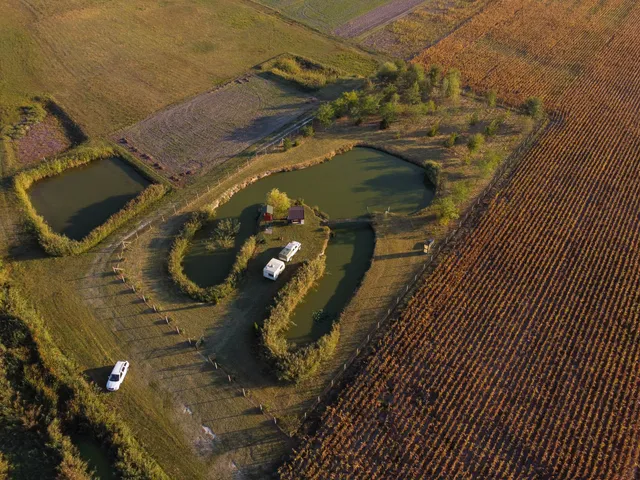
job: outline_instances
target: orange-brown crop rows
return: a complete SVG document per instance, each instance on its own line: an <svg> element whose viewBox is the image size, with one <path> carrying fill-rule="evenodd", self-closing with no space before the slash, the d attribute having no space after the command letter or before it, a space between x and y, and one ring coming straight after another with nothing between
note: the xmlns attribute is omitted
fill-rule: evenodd
<svg viewBox="0 0 640 480"><path fill-rule="evenodd" d="M521 162L512 179L491 202L470 237L442 262L415 296L400 320L387 332L356 378L342 393L336 405L328 410L317 433L302 444L291 462L281 468L282 478L633 478L640 442L640 7L624 1L546 2L503 0L422 56L421 61L457 66L476 88L495 88L506 98L517 103L530 94L541 94L559 115ZM487 49L499 43L504 56L495 56Z"/></svg>

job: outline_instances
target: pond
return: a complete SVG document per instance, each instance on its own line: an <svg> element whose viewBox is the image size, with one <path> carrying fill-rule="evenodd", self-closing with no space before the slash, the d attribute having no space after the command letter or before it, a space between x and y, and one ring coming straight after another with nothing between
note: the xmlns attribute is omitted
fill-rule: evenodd
<svg viewBox="0 0 640 480"><path fill-rule="evenodd" d="M330 331L333 321L337 319L349 302L368 268L374 251L374 233L371 227L367 225L345 225L332 226L332 235L326 250L326 267L325 274L320 280L315 288L306 295L304 301L296 307L291 317L294 325L287 332L287 340L299 344L304 344L315 340Z"/></svg>
<svg viewBox="0 0 640 480"><path fill-rule="evenodd" d="M95 161L83 166L65 171L58 175L36 182L29 190L29 196L35 209L55 231L75 240L80 240L95 228L102 224L112 215L121 209L147 187L151 182L125 160L117 157L111 157Z"/></svg>
<svg viewBox="0 0 640 480"><path fill-rule="evenodd" d="M389 154L367 148L356 148L327 162L301 170L275 174L260 180L237 193L217 210L217 218L240 218L241 228L233 248L211 252L206 249L206 241L213 231L204 229L197 234L193 244L183 263L185 274L202 287L208 287L223 282L235 259L235 254L247 238L255 233L256 221L260 206L271 189L276 188L287 193L291 199L302 198L307 205L317 206L333 220L367 216L367 209L381 211L390 208L391 212L408 214L425 207L432 201L434 190L425 187L423 169Z"/></svg>
<svg viewBox="0 0 640 480"><path fill-rule="evenodd" d="M95 477L100 480L115 480L117 477L105 450L94 438L89 435L83 434L73 434L71 438L74 444L78 449L81 458L88 463L89 469L94 471Z"/></svg>

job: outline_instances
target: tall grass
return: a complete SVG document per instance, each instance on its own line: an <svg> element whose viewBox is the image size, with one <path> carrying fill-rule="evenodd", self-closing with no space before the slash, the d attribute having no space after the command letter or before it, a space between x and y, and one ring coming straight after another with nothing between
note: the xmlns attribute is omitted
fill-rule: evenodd
<svg viewBox="0 0 640 480"><path fill-rule="evenodd" d="M338 321L333 324L331 331L312 344L296 349L286 340L286 332L291 326L290 317L296 307L304 298L307 293L320 278L324 275L326 264L324 255L304 263L292 279L279 292L261 331L261 343L267 358L275 367L279 380L298 382L315 374L323 361L330 357L335 352L340 336L340 329Z"/></svg>
<svg viewBox="0 0 640 480"><path fill-rule="evenodd" d="M252 236L242 245L229 274L221 284L205 288L199 286L185 274L182 264L185 256L197 232L214 219L214 213L209 210L202 210L193 214L185 223L175 240L169 253L168 266L169 275L183 293L198 301L216 304L234 292L247 269L249 261L255 253L257 246L256 236Z"/></svg>
<svg viewBox="0 0 640 480"><path fill-rule="evenodd" d="M294 56L284 55L277 59L270 68L270 72L275 75L288 81L293 82L300 86L303 90L312 91L318 90L329 84L333 83L341 76L341 72L337 70L299 56Z"/></svg>
<svg viewBox="0 0 640 480"><path fill-rule="evenodd" d="M128 156L122 152L119 148L107 146L108 147L80 147L69 154L41 164L34 168L21 172L14 177L14 188L17 196L22 203L27 222L30 227L36 234L39 242L47 254L54 256L76 255L84 252L96 245L118 228L145 209L149 205L164 196L168 189L166 185L155 183L148 187L136 197L130 201L120 210L107 219L104 223L93 230L81 240L73 240L52 230L41 215L39 215L32 204L28 194L28 189L37 181L60 174L66 170L84 165L94 161L113 156L119 156L131 162ZM145 176L149 176L144 170L140 170Z"/></svg>

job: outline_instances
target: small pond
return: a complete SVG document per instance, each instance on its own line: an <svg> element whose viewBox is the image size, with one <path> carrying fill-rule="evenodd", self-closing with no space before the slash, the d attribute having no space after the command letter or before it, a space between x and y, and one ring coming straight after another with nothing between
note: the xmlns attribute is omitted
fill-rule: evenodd
<svg viewBox="0 0 640 480"><path fill-rule="evenodd" d="M284 191L293 199L302 198L308 206L317 206L334 220L365 217L369 210L381 211L389 209L395 213L409 214L425 207L431 202L434 192L425 186L423 169L389 154L367 148L356 148L327 162L301 170L275 174L260 180L237 193L217 210L217 219L238 218L242 224L233 248L211 252L206 249L206 242L212 234L213 225L198 232L183 264L185 273L203 288L223 282L229 271L239 248L249 236L256 233L256 220L267 193L274 188ZM292 319L297 325L289 333L289 340L301 343L314 339L329 330L331 322L326 319L334 318L343 310L368 267L373 252L374 236L371 228L346 224L333 229L335 234L327 249L327 273L315 290L307 295L304 302L296 310Z"/></svg>
<svg viewBox="0 0 640 480"><path fill-rule="evenodd" d="M37 181L29 190L30 199L35 209L55 231L75 240L80 240L118 211L148 186L151 182L132 166L121 158L111 157L92 162L87 165L67 170L56 176Z"/></svg>
<svg viewBox="0 0 640 480"><path fill-rule="evenodd" d="M94 471L95 477L100 480L115 480L117 477L105 450L94 438L89 435L81 434L73 434L71 438L75 446L78 448L81 458L88 463L89 469Z"/></svg>

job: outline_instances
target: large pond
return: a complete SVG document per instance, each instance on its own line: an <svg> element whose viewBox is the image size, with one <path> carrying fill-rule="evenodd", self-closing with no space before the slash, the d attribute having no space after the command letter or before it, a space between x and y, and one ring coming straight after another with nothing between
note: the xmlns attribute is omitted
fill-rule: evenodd
<svg viewBox="0 0 640 480"><path fill-rule="evenodd" d="M307 205L317 206L334 220L364 217L370 211L389 210L396 213L409 214L427 206L433 198L433 190L425 186L423 168L374 149L356 148L329 161L306 169L276 174L260 180L237 193L217 210L216 219L238 218L242 225L233 248L211 252L206 249L206 240L211 237L212 230L203 229L196 236L183 265L186 274L201 286L206 287L221 283L227 275L235 259L236 252L248 237L256 233L256 220L267 193L274 188L284 191L293 199L302 198ZM335 317L347 304L368 266L373 250L374 237L371 228L341 226L333 229L335 234L327 249L327 273L316 288L295 311L293 320L296 325L288 334L292 341L305 342L327 331L332 323L326 319Z"/></svg>
<svg viewBox="0 0 640 480"><path fill-rule="evenodd" d="M126 161L116 156L92 162L87 165L65 171L59 175L36 182L29 190L31 201L36 210L55 231L75 240L81 240L92 230L103 223L147 187L151 182Z"/></svg>

